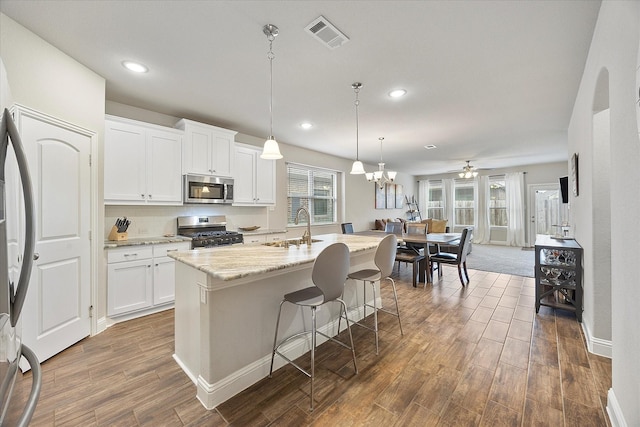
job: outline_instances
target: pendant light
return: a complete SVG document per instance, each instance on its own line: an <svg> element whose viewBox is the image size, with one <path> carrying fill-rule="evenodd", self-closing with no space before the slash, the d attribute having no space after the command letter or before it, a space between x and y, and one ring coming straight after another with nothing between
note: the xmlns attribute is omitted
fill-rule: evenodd
<svg viewBox="0 0 640 427"><path fill-rule="evenodd" d="M374 182L378 184L380 188L383 188L385 183L392 183L395 179L397 172L393 171L385 171L384 166L385 164L382 159L382 142L384 139L384 137L379 137L380 145L380 161L378 164L379 170L371 173L366 173L366 177L369 182Z"/></svg>
<svg viewBox="0 0 640 427"><path fill-rule="evenodd" d="M359 102L358 95L362 84L358 82L351 84L355 94L355 103L354 101L356 116L356 161L354 161L350 174L366 174L362 163L359 159L359 121L358 112Z"/></svg>
<svg viewBox="0 0 640 427"><path fill-rule="evenodd" d="M272 45L275 38L279 33L279 29L274 25L268 24L263 27L263 33L266 35L269 42L269 51L267 56L270 63L270 104L269 108L270 114L270 133L269 139L265 142L262 154L259 156L263 159L268 159L275 160L283 158L282 154L280 152L278 144L273 135L273 60L275 56L272 49Z"/></svg>

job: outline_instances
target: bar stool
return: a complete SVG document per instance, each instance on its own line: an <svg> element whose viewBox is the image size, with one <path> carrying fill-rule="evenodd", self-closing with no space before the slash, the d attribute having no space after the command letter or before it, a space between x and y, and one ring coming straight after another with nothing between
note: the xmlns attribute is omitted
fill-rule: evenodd
<svg viewBox="0 0 640 427"><path fill-rule="evenodd" d="M398 304L395 282L390 276L393 271L397 249L397 238L395 234L389 234L383 238L379 244L374 257L374 263L378 269L364 269L349 274L348 279L363 280L363 294L364 302L363 306L364 314L365 319L367 306L374 309L374 326L373 328L355 321L354 324L375 332L376 354L379 354L378 335L378 327L377 312L380 310L397 317L399 324L401 335L403 334ZM387 279L391 281L396 308L395 312L387 310L377 306L375 282L382 284L383 279ZM366 293L367 283L370 283L373 290L373 305L367 304ZM348 320L346 309L344 318ZM339 327L342 316L339 322Z"/></svg>
<svg viewBox="0 0 640 427"><path fill-rule="evenodd" d="M280 304L276 325L269 377L272 377L275 354L279 355L296 368L310 378L310 411L313 411L314 397L315 358L316 334L319 334L351 350L353 359L355 373L358 373L352 336L348 319L347 326L351 347L317 330L316 325L316 309L323 304L336 301L340 303L340 317L347 308L341 297L349 269L350 260L348 247L343 243L334 243L324 249L315 260L312 270L312 281L315 285L285 295ZM286 338L277 345L277 337L282 307L285 302L311 308L311 331L304 331ZM278 350L281 346L293 339L311 333L311 357L310 372L306 371Z"/></svg>

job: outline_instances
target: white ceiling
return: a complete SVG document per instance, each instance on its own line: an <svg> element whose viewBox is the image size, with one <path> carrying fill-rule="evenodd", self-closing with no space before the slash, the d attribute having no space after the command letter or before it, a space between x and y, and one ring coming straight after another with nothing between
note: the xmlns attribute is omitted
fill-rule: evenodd
<svg viewBox="0 0 640 427"><path fill-rule="evenodd" d="M351 159L357 154L353 82L363 82L360 98L359 154L362 161L373 166L380 160L379 136L384 136L383 156L388 168L416 175L440 173L462 168L466 159L479 168L497 168L567 160L566 132L600 5L599 1L95 1L26 1L0 0L1 11L106 79L106 99L170 115L195 119L266 139L269 133L269 81L268 42L261 28L268 23L278 26L281 32L274 42L274 134L279 141ZM303 30L321 14L351 39L341 47L331 51ZM121 66L122 60L139 60L151 69L146 75L133 75ZM406 88L408 95L392 101L387 94L393 88ZM307 119L316 126L304 132L298 125ZM425 150L426 144L435 144L437 149Z"/></svg>

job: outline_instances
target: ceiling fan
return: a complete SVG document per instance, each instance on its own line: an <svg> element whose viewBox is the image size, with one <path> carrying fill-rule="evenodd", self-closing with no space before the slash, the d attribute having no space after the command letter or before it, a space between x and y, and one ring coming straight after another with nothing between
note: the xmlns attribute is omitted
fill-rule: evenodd
<svg viewBox="0 0 640 427"><path fill-rule="evenodd" d="M474 178L478 175L478 171L477 170L474 166L470 165L470 160L466 160L466 165L462 168L462 172L461 172L457 175L461 178L465 178L467 179Z"/></svg>

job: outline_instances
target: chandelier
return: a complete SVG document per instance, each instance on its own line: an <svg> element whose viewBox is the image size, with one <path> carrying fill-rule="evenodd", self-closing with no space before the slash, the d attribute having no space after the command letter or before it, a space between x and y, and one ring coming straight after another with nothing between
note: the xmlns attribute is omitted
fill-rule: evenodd
<svg viewBox="0 0 640 427"><path fill-rule="evenodd" d="M380 188L384 188L385 183L389 183L393 182L396 176L397 172L393 171L385 171L384 166L385 164L382 159L382 142L384 139L384 137L379 137L380 145L380 161L378 164L378 171L364 174L369 182L374 182L378 184Z"/></svg>
<svg viewBox="0 0 640 427"><path fill-rule="evenodd" d="M278 144L273 135L273 60L275 56L272 50L272 44L275 38L279 34L279 30L277 26L270 24L268 24L263 27L263 33L266 35L269 42L269 51L267 56L270 63L270 102L269 106L270 116L270 133L269 139L265 142L262 154L259 156L263 159L270 159L275 160L283 158L282 154L280 152Z"/></svg>
<svg viewBox="0 0 640 427"><path fill-rule="evenodd" d="M471 178L475 178L478 174L478 173L475 169L475 167L470 165L470 161L468 160L467 159L466 164L463 168L462 172L458 174L460 178L470 179Z"/></svg>
<svg viewBox="0 0 640 427"><path fill-rule="evenodd" d="M355 107L356 125L356 159L353 164L350 174L366 174L362 163L359 159L359 123L358 110L359 102L358 95L362 84L358 82L351 84L355 94L355 99L354 103Z"/></svg>

